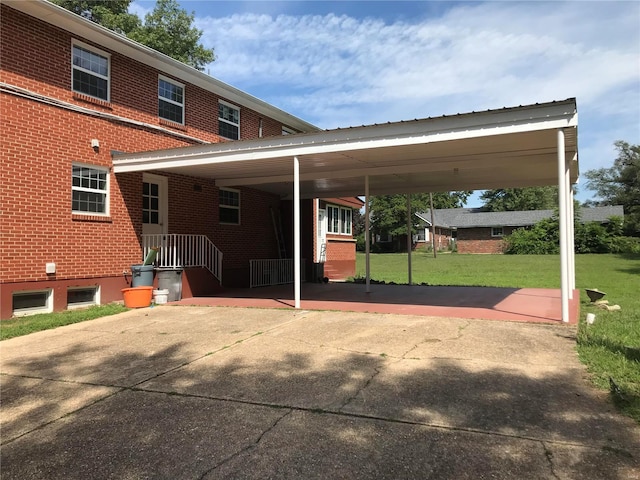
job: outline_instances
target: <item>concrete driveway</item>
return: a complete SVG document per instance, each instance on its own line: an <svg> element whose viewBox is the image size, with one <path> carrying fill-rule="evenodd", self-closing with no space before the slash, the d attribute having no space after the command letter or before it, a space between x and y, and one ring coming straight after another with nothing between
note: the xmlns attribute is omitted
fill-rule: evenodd
<svg viewBox="0 0 640 480"><path fill-rule="evenodd" d="M577 360L573 327L379 314L230 308L165 306L134 311L1 342L1 479L306 479L483 479L640 479L640 428L631 420L616 414L605 393L594 391L587 382L585 369Z"/></svg>

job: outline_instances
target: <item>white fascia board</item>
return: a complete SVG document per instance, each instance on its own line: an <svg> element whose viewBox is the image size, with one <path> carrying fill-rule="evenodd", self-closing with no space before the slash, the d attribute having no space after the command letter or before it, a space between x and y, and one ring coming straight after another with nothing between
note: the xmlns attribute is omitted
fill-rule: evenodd
<svg viewBox="0 0 640 480"><path fill-rule="evenodd" d="M247 93L212 77L196 69L91 21L81 17L59 6L43 0L0 0L0 3L6 4L15 9L44 21L85 39L92 41L103 48L111 50L149 66L157 69L162 73L170 75L182 81L195 85L213 93L229 101L253 110L282 123L287 126L303 132L310 132L319 131L319 128Z"/></svg>
<svg viewBox="0 0 640 480"><path fill-rule="evenodd" d="M569 112L560 105L551 105L543 117L533 118L529 111L497 111L488 118L486 114L473 114L354 128L333 130L312 134L278 137L266 140L230 142L222 144L211 144L160 151L145 152L134 154L119 154L114 157L114 169L115 173L184 166L194 166L230 162L238 162L255 160L329 153L338 153L359 150L413 145L466 139L543 130L573 127L577 121L574 110Z"/></svg>

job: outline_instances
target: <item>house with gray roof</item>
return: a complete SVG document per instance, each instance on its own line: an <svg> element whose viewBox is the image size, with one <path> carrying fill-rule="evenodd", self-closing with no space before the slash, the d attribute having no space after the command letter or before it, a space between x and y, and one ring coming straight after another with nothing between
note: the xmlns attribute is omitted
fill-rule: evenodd
<svg viewBox="0 0 640 480"><path fill-rule="evenodd" d="M553 216L554 210L509 211L499 212L488 212L480 208L458 208L454 209L434 209L433 216L433 223L435 227L435 240L437 248L442 249L456 241L458 253L502 253L504 246L503 237L508 235L518 228L526 228ZM582 223L593 222L604 224L609 222L612 217L623 217L623 206L588 207L581 208L579 214ZM428 209L425 213L415 213L420 222L417 244L431 245L431 213Z"/></svg>

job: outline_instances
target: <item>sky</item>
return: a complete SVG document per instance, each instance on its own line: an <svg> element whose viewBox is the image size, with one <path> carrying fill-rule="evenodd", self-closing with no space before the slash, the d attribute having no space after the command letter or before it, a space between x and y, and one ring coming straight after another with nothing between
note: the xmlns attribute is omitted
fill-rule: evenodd
<svg viewBox="0 0 640 480"><path fill-rule="evenodd" d="M194 25L202 31L201 44L215 50L216 60L205 68L210 75L324 129L398 121L576 98L578 107L578 132L580 172L612 165L617 155L614 144L617 139L640 145L640 1L551 1L436 2L416 1L179 1L180 5L195 16ZM129 9L142 17L156 5L154 0L136 0ZM593 196L583 181L578 186L578 200L585 201ZM477 192L467 203L468 207L482 206Z"/></svg>

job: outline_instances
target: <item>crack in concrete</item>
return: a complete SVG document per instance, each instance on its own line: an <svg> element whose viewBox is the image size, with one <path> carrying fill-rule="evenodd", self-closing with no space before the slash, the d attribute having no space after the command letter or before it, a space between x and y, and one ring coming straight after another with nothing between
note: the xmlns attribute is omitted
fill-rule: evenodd
<svg viewBox="0 0 640 480"><path fill-rule="evenodd" d="M544 451L545 456L549 465L550 470L551 474L554 478L559 480L560 477L556 474L553 461L553 453L546 445L544 441L540 441L540 445L541 444Z"/></svg>
<svg viewBox="0 0 640 480"><path fill-rule="evenodd" d="M248 445L225 458L204 472L199 478L199 480L204 480L208 475L216 470L220 467L241 455L258 447L263 438L275 428L282 420L294 411L290 409L274 421L273 424L263 431L253 443Z"/></svg>
<svg viewBox="0 0 640 480"><path fill-rule="evenodd" d="M38 425L32 429L7 440L4 438L0 445L5 446L25 436L42 429L56 422L81 411L107 399L108 399L126 390L126 388L114 387L112 388L119 388L119 391L112 392L74 410L65 413L54 419ZM68 382L56 380L41 379L41 380L56 381L63 383L78 383L76 382ZM23 377L26 378L30 378L34 379L37 377ZM96 387L101 385L92 385Z"/></svg>
<svg viewBox="0 0 640 480"><path fill-rule="evenodd" d="M355 394L347 398L338 409L338 412L340 412L348 405L358 397L371 383L375 377L381 373L381 367L375 366L374 368L374 372L367 380L358 390Z"/></svg>

